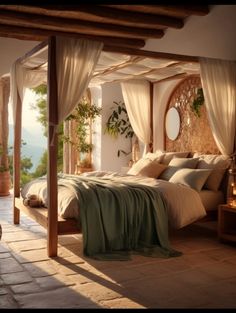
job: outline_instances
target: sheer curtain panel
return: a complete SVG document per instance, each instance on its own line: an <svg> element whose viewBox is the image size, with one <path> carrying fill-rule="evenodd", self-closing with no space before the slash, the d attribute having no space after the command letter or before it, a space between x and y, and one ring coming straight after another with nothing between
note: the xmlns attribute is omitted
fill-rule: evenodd
<svg viewBox="0 0 236 313"><path fill-rule="evenodd" d="M217 145L222 154L231 156L235 152L236 130L236 62L232 61L204 58L200 58L200 64L201 78L205 100L205 103L212 132Z"/></svg>

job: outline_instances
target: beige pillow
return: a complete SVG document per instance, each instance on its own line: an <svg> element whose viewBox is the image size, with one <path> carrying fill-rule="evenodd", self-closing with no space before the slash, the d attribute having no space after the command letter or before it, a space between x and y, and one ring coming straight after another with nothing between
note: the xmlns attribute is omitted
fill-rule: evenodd
<svg viewBox="0 0 236 313"><path fill-rule="evenodd" d="M167 165L163 164L161 164L156 160L153 161L145 166L145 167L140 170L139 175L155 178L158 178L161 173L166 169Z"/></svg>
<svg viewBox="0 0 236 313"><path fill-rule="evenodd" d="M170 178L179 170L181 169L178 167L168 165L167 167L161 174L158 178L164 180L169 181Z"/></svg>
<svg viewBox="0 0 236 313"><path fill-rule="evenodd" d="M138 175L141 170L150 163L152 162L152 160L143 158L142 158L136 162L127 173L127 174L134 175Z"/></svg>
<svg viewBox="0 0 236 313"><path fill-rule="evenodd" d="M173 157L180 158L186 158L188 156L189 152L166 152L163 154L163 158L161 162L164 164L167 164L168 165Z"/></svg>
<svg viewBox="0 0 236 313"><path fill-rule="evenodd" d="M208 189L213 191L217 191L219 188L223 178L225 172L228 167L229 169L230 163L230 159L228 156L222 155L199 155L199 161L197 167L199 169L211 169L212 171L207 180L204 186L205 189Z"/></svg>
<svg viewBox="0 0 236 313"><path fill-rule="evenodd" d="M154 160L158 160L156 161L161 162L163 157L164 156L156 153L147 152L149 153L146 153L143 157L144 159L148 159L153 161Z"/></svg>
<svg viewBox="0 0 236 313"><path fill-rule="evenodd" d="M169 166L175 166L181 168L189 168L193 169L196 168L196 167L198 163L199 158L177 158L175 157L170 161Z"/></svg>
<svg viewBox="0 0 236 313"><path fill-rule="evenodd" d="M183 168L185 169L180 169L170 178L170 182L182 184L190 187L198 191L201 191L202 188L207 179L211 172L211 170L205 169L193 169Z"/></svg>

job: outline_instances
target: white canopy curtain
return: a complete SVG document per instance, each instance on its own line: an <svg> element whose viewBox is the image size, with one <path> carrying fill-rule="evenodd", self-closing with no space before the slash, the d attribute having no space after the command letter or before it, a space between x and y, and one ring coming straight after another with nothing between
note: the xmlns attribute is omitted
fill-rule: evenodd
<svg viewBox="0 0 236 313"><path fill-rule="evenodd" d="M74 108L79 102L89 83L103 47L103 43L81 39L57 37L56 44L57 84L58 82L58 124L64 120L73 110ZM22 110L21 106L23 101L25 89L35 87L47 81L47 72L45 67L32 69L29 64L23 64L18 60L13 65L11 69L11 99L10 99L13 109L13 115L14 124L16 124L16 118L21 120L21 116ZM57 125L52 125L54 128L54 134L57 130ZM17 103L18 95L22 101ZM20 134L21 125L18 125L19 129L18 130Z"/></svg>
<svg viewBox="0 0 236 313"><path fill-rule="evenodd" d="M201 80L204 92L205 102L209 120L215 141L221 153L225 155L231 155L234 153L236 138L236 62L232 61L204 58L200 58L200 66Z"/></svg>
<svg viewBox="0 0 236 313"><path fill-rule="evenodd" d="M130 122L135 133L141 142L145 143L145 146L143 154L145 154L149 149L150 138L151 134L150 121L150 83L146 80L141 80L135 79L133 80L125 81L121 83L122 92L127 111Z"/></svg>
<svg viewBox="0 0 236 313"><path fill-rule="evenodd" d="M0 78L0 145L2 145L2 153L1 160L2 164L0 164L0 166L3 165L8 165L8 159L7 155L8 147L8 136L9 132L8 119L8 106L10 90L10 80L9 76L5 76Z"/></svg>

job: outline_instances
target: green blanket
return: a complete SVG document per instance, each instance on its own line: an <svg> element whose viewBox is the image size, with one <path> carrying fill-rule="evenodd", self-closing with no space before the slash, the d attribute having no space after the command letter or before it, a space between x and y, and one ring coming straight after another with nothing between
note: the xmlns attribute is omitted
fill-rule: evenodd
<svg viewBox="0 0 236 313"><path fill-rule="evenodd" d="M73 188L78 199L79 203L81 222L83 237L83 244L84 254L89 257L105 260L129 260L131 253L137 253L152 257L168 257L177 256L181 254L170 247L168 237L168 220L166 206L164 201L160 192L153 188L145 185L119 180L117 182L115 178L104 178L79 176L60 174L58 177L58 185L62 185Z"/></svg>

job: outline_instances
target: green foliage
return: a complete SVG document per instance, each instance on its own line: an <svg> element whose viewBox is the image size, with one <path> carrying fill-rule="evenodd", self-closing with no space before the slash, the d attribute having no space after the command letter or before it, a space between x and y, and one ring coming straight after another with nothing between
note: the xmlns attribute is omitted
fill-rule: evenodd
<svg viewBox="0 0 236 313"><path fill-rule="evenodd" d="M46 149L40 159L40 161L37 167L36 168L35 172L33 173L33 177L35 178L40 177L46 175L47 171L47 158L48 154Z"/></svg>
<svg viewBox="0 0 236 313"><path fill-rule="evenodd" d="M117 106L113 106L111 109L113 110L106 123L105 129L104 133L106 133L110 135L114 138L118 138L118 135L122 135L131 140L131 146L132 144L132 137L134 136L134 132L129 119L125 105L125 103L120 101L119 102L113 101L113 103ZM130 152L126 152L123 150L119 149L116 156L120 157L121 152L122 153L127 156L127 155L131 153L131 150Z"/></svg>
<svg viewBox="0 0 236 313"><path fill-rule="evenodd" d="M30 173L30 169L31 169L33 165L31 159L27 157L23 156L22 158L21 156L21 165L20 170L21 168L20 186L28 182L32 179L32 174ZM11 176L13 175L13 157L12 153L13 147L9 147L9 168ZM21 147L23 145L27 145L26 144L22 139L21 143Z"/></svg>
<svg viewBox="0 0 236 313"><path fill-rule="evenodd" d="M47 131L48 133L47 124L47 86L45 85L41 85L33 89L33 91L38 95L38 99L34 105L32 105L32 109L33 109L37 110L39 115L38 114L37 121L43 126L44 130L44 136L47 137ZM63 123L61 123L58 127L58 149L57 164L57 168L58 172L62 171L63 165ZM46 174L47 170L47 156L46 158L47 151L45 151L41 158L38 166L33 174L34 177L38 177Z"/></svg>
<svg viewBox="0 0 236 313"><path fill-rule="evenodd" d="M68 140L71 144L76 146L77 151L78 151L82 154L84 154L92 151L93 146L92 144L87 142L87 139L89 135L90 129L90 123L95 122L93 121L97 118L96 117L101 115L101 108L99 107L95 104L91 104L85 99L87 98L83 98L75 109L73 113L74 114L69 115L67 119L68 120L74 120L78 123L77 124L75 131L77 140L76 142L70 141L69 137L64 137L64 140L68 142Z"/></svg>
<svg viewBox="0 0 236 313"><path fill-rule="evenodd" d="M117 102L113 101L113 102L116 106L114 109L114 105L112 108L113 110L106 123L105 130L105 132L115 138L117 138L119 134L120 135L124 135L126 139L127 138L132 138L134 134L134 132L130 123L126 108L124 102Z"/></svg>
<svg viewBox="0 0 236 313"><path fill-rule="evenodd" d="M200 117L200 111L201 107L204 103L204 98L203 89L201 88L200 87L197 91L197 97L194 99L192 105L191 103L191 108L194 113L199 117Z"/></svg>

